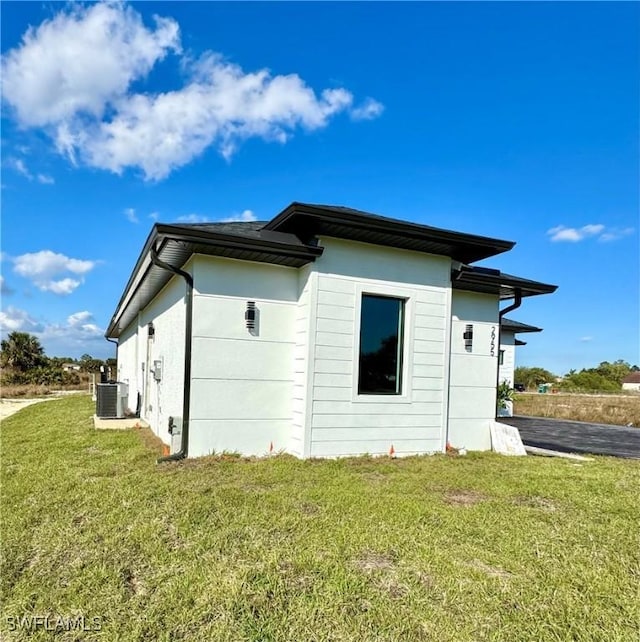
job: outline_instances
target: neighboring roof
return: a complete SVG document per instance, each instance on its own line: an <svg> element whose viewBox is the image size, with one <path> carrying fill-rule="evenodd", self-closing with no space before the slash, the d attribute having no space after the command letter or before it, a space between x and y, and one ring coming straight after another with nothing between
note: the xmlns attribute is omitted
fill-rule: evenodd
<svg viewBox="0 0 640 642"><path fill-rule="evenodd" d="M640 371L634 371L636 372L632 372L625 377L622 381L623 385L625 383L640 383Z"/></svg>
<svg viewBox="0 0 640 642"><path fill-rule="evenodd" d="M515 342L515 346L525 346L526 344L527 343L518 339L516 339Z"/></svg>
<svg viewBox="0 0 640 642"><path fill-rule="evenodd" d="M295 235L265 230L263 222L232 222L228 223L186 224L179 225L155 224L142 250L105 334L108 338L116 338L135 318L139 310L143 309L172 278L174 274L153 264L150 257L151 247L155 248L161 260L177 267L182 267L193 254L200 254L276 264L291 267L300 267L312 261L323 252L322 248L305 245Z"/></svg>
<svg viewBox="0 0 640 642"><path fill-rule="evenodd" d="M504 317L501 323L501 329L515 333L536 332L541 332L542 328L537 327L529 325Z"/></svg>
<svg viewBox="0 0 640 642"><path fill-rule="evenodd" d="M452 269L452 285L454 289L499 295L500 299L508 299L513 298L519 290L522 297L526 297L555 292L558 286L530 280L503 273L499 270L481 267L474 267L466 265L461 265Z"/></svg>
<svg viewBox="0 0 640 642"><path fill-rule="evenodd" d="M294 202L285 209L266 225L265 229L292 233L306 242L317 236L333 237L445 256L467 263L473 262L490 257L509 250L514 246L515 242L457 232L387 217L341 206L307 204Z"/></svg>

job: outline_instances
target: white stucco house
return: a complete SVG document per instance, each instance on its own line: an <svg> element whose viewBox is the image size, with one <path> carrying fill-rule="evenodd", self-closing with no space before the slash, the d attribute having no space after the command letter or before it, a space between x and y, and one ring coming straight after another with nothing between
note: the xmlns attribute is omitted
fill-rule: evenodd
<svg viewBox="0 0 640 642"><path fill-rule="evenodd" d="M495 417L501 317L527 297L554 292L556 287L471 264L512 249L513 242L440 229L341 207L293 203L268 222L219 223L182 225L154 224L110 322L106 337L117 342L118 380L128 383L128 402L171 450L171 458L194 457L224 451L261 455L273 450L287 452L301 458L388 453L392 445L397 455L445 451L446 444L480 450L491 448L490 427ZM514 301L501 312L501 301Z"/></svg>
<svg viewBox="0 0 640 642"><path fill-rule="evenodd" d="M541 332L543 328L540 328L503 317L501 323L500 351L498 360L499 364L499 382L507 382L512 389L514 384L519 382L514 382L515 360L515 351L516 347L526 345L526 343L516 337L516 334Z"/></svg>

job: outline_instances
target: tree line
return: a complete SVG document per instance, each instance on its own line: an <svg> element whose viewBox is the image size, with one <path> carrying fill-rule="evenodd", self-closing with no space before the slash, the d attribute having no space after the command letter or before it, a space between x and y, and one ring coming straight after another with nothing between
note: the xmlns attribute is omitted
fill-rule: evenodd
<svg viewBox="0 0 640 642"><path fill-rule="evenodd" d="M2 369L2 385L75 385L81 382L81 373L98 373L103 365L115 369L115 359L102 360L94 358L90 354L85 354L78 360L66 357L49 357L45 355L44 349L36 337L28 333L14 331L8 335L7 339L1 341L0 362ZM77 366L78 370L65 368L66 363Z"/></svg>
<svg viewBox="0 0 640 642"><path fill-rule="evenodd" d="M584 368L579 371L572 369L562 377L558 377L546 369L539 367L516 367L514 373L514 380L516 384L522 384L527 390L536 389L541 384L551 383L555 389L568 392L616 392L622 390L622 380L632 372L640 370L637 365L632 365L623 360L617 360L613 362L603 361L595 368Z"/></svg>

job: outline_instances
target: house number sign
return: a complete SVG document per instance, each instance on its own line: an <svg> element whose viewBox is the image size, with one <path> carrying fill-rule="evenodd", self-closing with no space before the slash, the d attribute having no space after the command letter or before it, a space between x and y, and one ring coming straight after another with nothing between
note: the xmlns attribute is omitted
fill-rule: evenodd
<svg viewBox="0 0 640 642"><path fill-rule="evenodd" d="M492 326L491 329L490 356L495 356L496 352L496 326Z"/></svg>

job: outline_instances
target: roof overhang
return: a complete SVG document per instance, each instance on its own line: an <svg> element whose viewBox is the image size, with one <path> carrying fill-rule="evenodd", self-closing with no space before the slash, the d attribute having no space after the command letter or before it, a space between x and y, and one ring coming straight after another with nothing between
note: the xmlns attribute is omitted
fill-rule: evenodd
<svg viewBox="0 0 640 642"><path fill-rule="evenodd" d="M155 248L159 258L170 265L180 268L195 254L269 263L294 268L302 267L322 254L323 248L304 245L291 235L277 232L260 233L260 238L251 238L199 229L187 226L156 224L148 237L105 334L106 338L118 338L121 333L154 298L174 275L170 272L153 264L151 260L151 248Z"/></svg>
<svg viewBox="0 0 640 642"><path fill-rule="evenodd" d="M452 270L452 285L454 289L482 293L498 295L501 300L514 298L519 291L521 298L556 292L557 286L530 280L506 274L494 269L459 265Z"/></svg>
<svg viewBox="0 0 640 642"><path fill-rule="evenodd" d="M503 318L501 324L501 330L511 332L515 334L526 333L541 332L542 328L522 323L511 319Z"/></svg>
<svg viewBox="0 0 640 642"><path fill-rule="evenodd" d="M446 230L371 214L342 207L315 205L294 202L264 226L266 230L275 230L294 234L306 243L318 236L326 236L446 256L465 263L473 262L490 257L509 250L514 246L514 242Z"/></svg>

